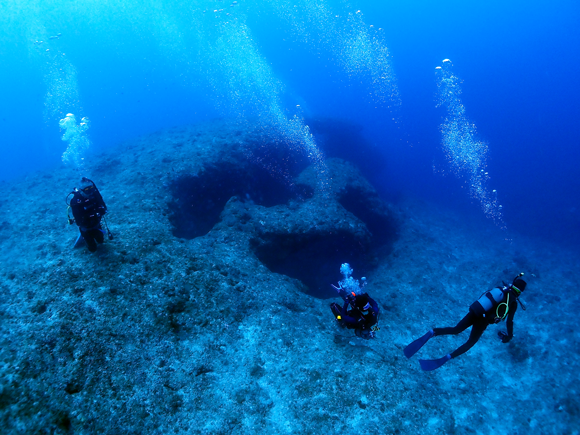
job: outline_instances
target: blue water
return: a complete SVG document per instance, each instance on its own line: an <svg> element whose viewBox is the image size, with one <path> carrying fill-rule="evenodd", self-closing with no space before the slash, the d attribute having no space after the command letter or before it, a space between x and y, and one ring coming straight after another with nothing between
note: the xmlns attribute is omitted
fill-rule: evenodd
<svg viewBox="0 0 580 435"><path fill-rule="evenodd" d="M88 154L118 145L125 140L164 128L217 118L284 119L282 125L296 115L302 123L292 134L303 134L302 126L315 117L339 118L361 125L366 138L387 157L380 165L368 165L376 187L391 201L406 195L420 196L476 216L484 216L482 201L470 194L470 177L458 177L444 151L441 126L447 113L438 104L435 68L450 58L462 91L460 95L467 120L477 126L473 140L487 144L485 194L494 191L501 206L499 225L513 232L570 242L580 239L580 183L576 167L580 159L579 105L580 97L580 6L574 1L489 1L476 5L458 1L303 1L289 2L239 0L235 5L225 1L63 2L6 0L1 8L0 65L0 132L1 142L0 179L7 180L60 165L66 146L58 123L68 112L90 119ZM387 64L376 60L380 52L388 53ZM363 35L357 45L345 39ZM349 58L345 53L346 46L352 47Z"/></svg>

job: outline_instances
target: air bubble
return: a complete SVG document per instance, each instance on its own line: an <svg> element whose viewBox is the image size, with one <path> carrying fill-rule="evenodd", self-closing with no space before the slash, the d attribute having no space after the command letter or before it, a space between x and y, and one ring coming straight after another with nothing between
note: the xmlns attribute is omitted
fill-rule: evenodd
<svg viewBox="0 0 580 435"><path fill-rule="evenodd" d="M443 148L452 170L457 177L467 179L470 187L470 195L479 201L486 216L493 219L500 227L505 228L501 212L502 206L497 204L497 190L489 191L485 184L489 179L489 173L485 171L488 148L486 143L477 139L476 134L476 126L465 116L465 108L457 95L461 95L460 80L452 73L452 63L450 59L444 59L441 67L436 67L436 78L439 94L437 106L446 108L447 115L441 127Z"/></svg>
<svg viewBox="0 0 580 435"><path fill-rule="evenodd" d="M63 163L71 164L78 168L82 168L84 159L83 155L88 149L90 145L90 141L85 134L86 130L90 127L90 122L87 117L83 117L80 124L77 125L75 115L71 113L68 113L65 118L61 119L59 123L60 128L65 130L61 140L68 142L68 146L62 157Z"/></svg>

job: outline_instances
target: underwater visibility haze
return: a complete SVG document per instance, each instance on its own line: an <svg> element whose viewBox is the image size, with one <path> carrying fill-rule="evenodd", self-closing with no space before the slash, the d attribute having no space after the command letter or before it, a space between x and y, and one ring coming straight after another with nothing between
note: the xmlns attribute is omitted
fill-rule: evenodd
<svg viewBox="0 0 580 435"><path fill-rule="evenodd" d="M0 423L1 433L230 433L571 434L580 433L580 401L576 395L580 337L577 331L580 225L580 5L572 1L496 1L246 0L1 0L0 11ZM490 300L500 326L480 322L476 302L486 307Z"/></svg>

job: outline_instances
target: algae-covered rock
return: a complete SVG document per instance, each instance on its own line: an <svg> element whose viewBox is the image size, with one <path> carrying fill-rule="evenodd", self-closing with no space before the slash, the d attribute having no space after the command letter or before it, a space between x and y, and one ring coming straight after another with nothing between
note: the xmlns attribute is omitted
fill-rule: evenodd
<svg viewBox="0 0 580 435"><path fill-rule="evenodd" d="M558 434L579 431L576 389L579 364L577 353L578 257L519 239L518 243L482 221L465 221L430 204L410 200L395 207L384 202L355 165L336 156L322 162L310 160L297 144L287 143L263 125L247 126L218 122L154 133L88 159L86 175L64 167L0 185L0 426L2 434L36 433L121 434L257 434L287 433L400 434L495 433ZM467 312L469 306L483 292L527 269L526 310L517 312L514 339L504 346L492 326L473 349L431 374L422 373L415 358L407 361L401 349L434 326L454 326ZM375 340L365 341L337 325L328 305L339 298L329 285L340 280L340 263L350 262L357 278L367 275L367 290L380 306L380 329ZM107 220L112 236L93 255L85 249L72 250L79 230L68 224L65 199L83 174L96 182L109 209ZM439 358L465 342L465 336L433 338L421 351L420 358Z"/></svg>
<svg viewBox="0 0 580 435"><path fill-rule="evenodd" d="M295 413L287 408L293 396L286 382L294 383L296 365L291 360L280 366L276 363L309 348L312 337L333 326L323 303L309 295L332 296L319 288L330 283L340 261L362 259L371 254L374 236L365 223L340 203L344 189L365 184L355 168L338 159L328 164L333 175L329 192L321 193L298 176L309 166L297 147L281 144L263 132L220 122L150 135L89 159L86 175L95 181L109 209L107 222L112 235L93 255L85 249L72 250L78 229L67 224L65 198L80 176L67 168L31 175L24 180L1 185L3 220L0 228L2 252L2 390L0 394L2 425L8 432L69 431L81 433L147 433L180 430L190 433L216 433L224 427L249 432L250 427L279 427L281 423L270 423L271 415ZM286 153L287 167L276 167L272 153ZM385 207L381 216L388 227L395 223ZM364 195L377 196L366 184Z"/></svg>

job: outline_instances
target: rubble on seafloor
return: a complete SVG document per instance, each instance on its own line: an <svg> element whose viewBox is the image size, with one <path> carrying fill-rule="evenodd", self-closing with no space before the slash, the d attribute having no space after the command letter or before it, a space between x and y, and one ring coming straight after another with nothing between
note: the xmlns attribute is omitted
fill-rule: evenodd
<svg viewBox="0 0 580 435"><path fill-rule="evenodd" d="M142 137L89 159L86 174L96 182L111 213L106 216L114 240L106 240L93 255L85 249L72 249L78 230L67 223L65 198L82 174L64 167L0 185L0 425L3 433L141 433L226 434L285 433L466 434L475 433L578 433L580 404L574 391L578 366L575 308L579 300L572 288L578 275L578 257L537 248L528 240L515 247L486 222L467 223L431 205L412 201L395 206L385 203L353 163L337 158L326 159L324 178L294 144L286 143L268 130L220 122L173 129ZM493 326L471 351L434 373L421 373L416 359L406 361L401 349L433 326L453 326L481 293L524 269L529 273L528 311L516 315L516 338L506 346L499 343ZM340 279L339 267L349 261L357 277L368 276L367 290L381 307L381 330L375 340L365 341L338 327L327 305L336 295L329 284ZM467 338L442 337L427 344L422 355L437 358L451 351Z"/></svg>

